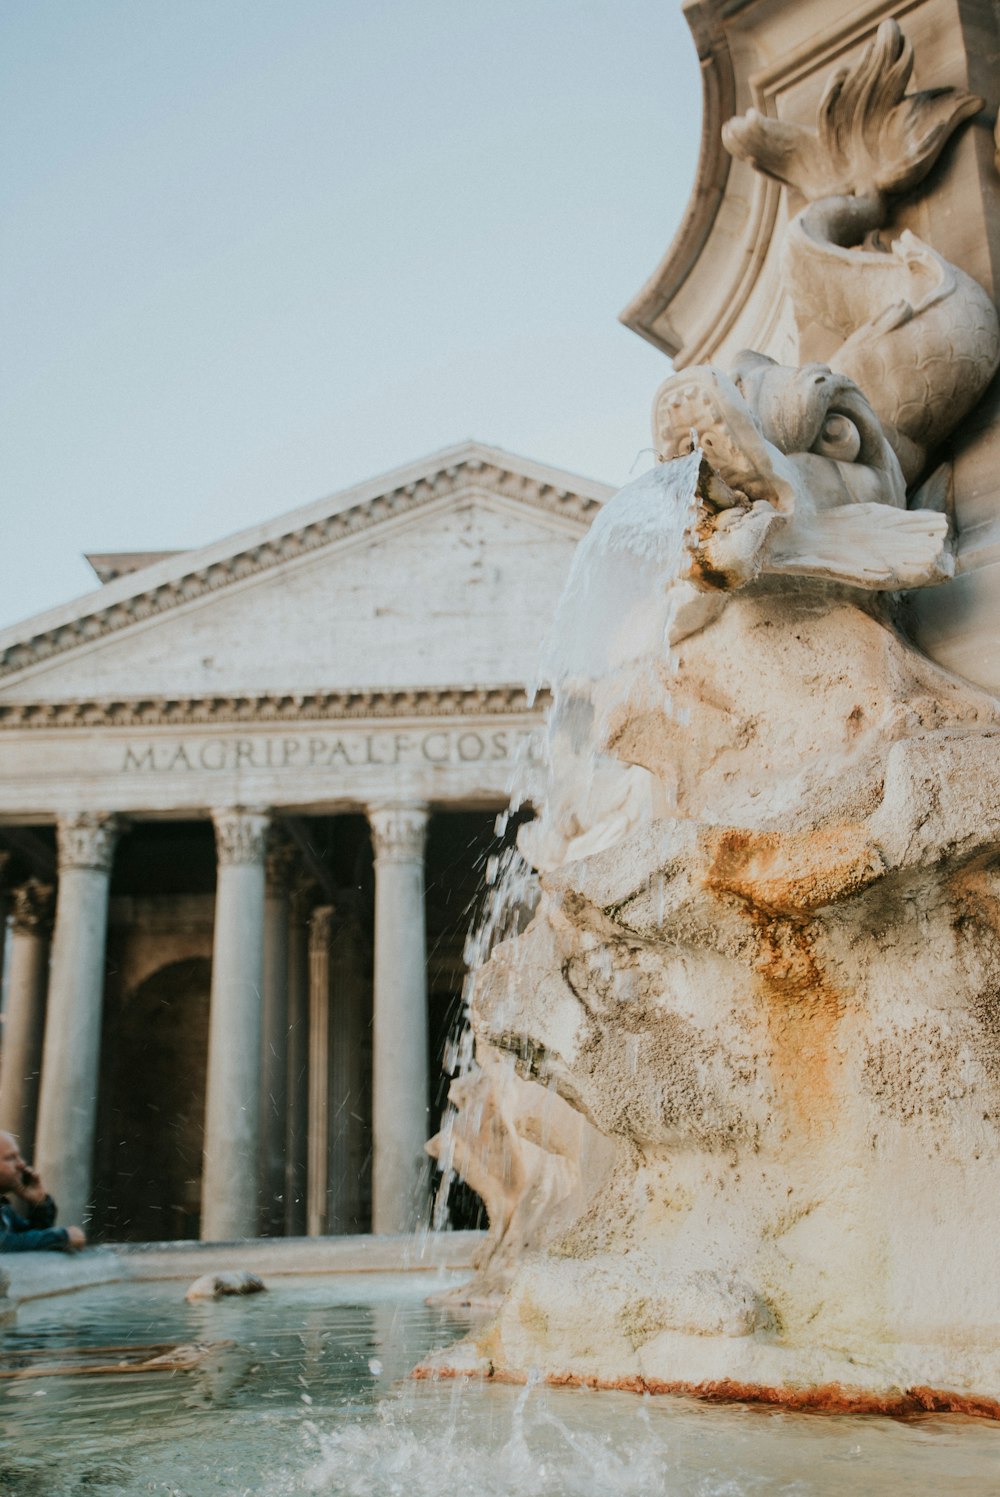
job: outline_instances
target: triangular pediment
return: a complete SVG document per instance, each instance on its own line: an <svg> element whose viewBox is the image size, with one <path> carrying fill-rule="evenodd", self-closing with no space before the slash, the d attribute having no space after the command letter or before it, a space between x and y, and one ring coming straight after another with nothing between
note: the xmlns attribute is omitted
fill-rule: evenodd
<svg viewBox="0 0 1000 1497"><path fill-rule="evenodd" d="M541 632L547 627L575 546L610 489L477 444L466 444L198 551L178 553L116 579L97 592L0 634L0 705L23 705L243 694L268 696L367 690L386 692L490 686L531 680Z"/></svg>

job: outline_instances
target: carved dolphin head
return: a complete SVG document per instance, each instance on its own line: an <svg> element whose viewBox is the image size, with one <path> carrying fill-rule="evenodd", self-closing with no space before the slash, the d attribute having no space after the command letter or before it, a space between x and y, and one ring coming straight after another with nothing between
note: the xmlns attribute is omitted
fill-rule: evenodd
<svg viewBox="0 0 1000 1497"><path fill-rule="evenodd" d="M854 503L879 503L905 508L905 484L899 463L868 400L851 380L818 363L789 369L758 353L746 352L739 356L731 378L708 365L680 372L666 380L654 400L653 431L656 448L664 460L682 455L697 445L727 486L751 502L765 500L785 516L804 506L813 512Z"/></svg>

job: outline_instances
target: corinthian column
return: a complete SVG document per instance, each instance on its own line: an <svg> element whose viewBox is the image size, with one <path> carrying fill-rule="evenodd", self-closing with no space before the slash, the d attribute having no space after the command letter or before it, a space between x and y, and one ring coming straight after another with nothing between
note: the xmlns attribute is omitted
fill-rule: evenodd
<svg viewBox="0 0 1000 1497"><path fill-rule="evenodd" d="M369 808L375 860L375 928L373 1038L373 1230L378 1234L413 1230L422 1211L426 1157L422 1149L428 1133L428 1039L424 889L424 851L428 812L420 805L388 805Z"/></svg>
<svg viewBox="0 0 1000 1497"><path fill-rule="evenodd" d="M349 910L332 944L330 982L331 1006L329 1157L329 1178L327 1231L332 1234L357 1232L363 1229L361 1186L370 1142L364 1102L371 1083L366 1071L365 1041L371 1016L366 947L356 911Z"/></svg>
<svg viewBox="0 0 1000 1497"><path fill-rule="evenodd" d="M53 888L32 878L13 891L12 928L4 1020L3 1048L0 1054L0 1128L14 1134L26 1159L33 1155L48 978Z"/></svg>
<svg viewBox="0 0 1000 1497"><path fill-rule="evenodd" d="M286 1227L289 1235L297 1236L305 1234L306 1222L309 1052L309 968L308 945L309 916L316 887L311 880L300 878L293 888L290 901L288 996L286 1145Z"/></svg>
<svg viewBox="0 0 1000 1497"><path fill-rule="evenodd" d="M214 930L201 1231L204 1240L228 1240L256 1235L257 1222L263 963L263 931L266 843L269 817L261 812L230 808L213 812L218 862Z"/></svg>
<svg viewBox="0 0 1000 1497"><path fill-rule="evenodd" d="M329 1152L330 960L330 942L335 912L332 905L318 907L313 913L309 933L310 1009L309 1024L307 1185L307 1236L324 1235L328 1229Z"/></svg>
<svg viewBox="0 0 1000 1497"><path fill-rule="evenodd" d="M269 1235L283 1235L285 1228L285 1139L287 1100L289 921L289 881L295 858L295 850L282 842L269 848L266 861L266 889L264 915L263 1028L261 1070L261 1145L262 1229Z"/></svg>
<svg viewBox="0 0 1000 1497"><path fill-rule="evenodd" d="M117 823L110 815L87 813L59 820L58 827L58 886L38 1116L36 1155L41 1173L58 1204L63 1222L79 1223L89 1207L99 1070L108 894Z"/></svg>

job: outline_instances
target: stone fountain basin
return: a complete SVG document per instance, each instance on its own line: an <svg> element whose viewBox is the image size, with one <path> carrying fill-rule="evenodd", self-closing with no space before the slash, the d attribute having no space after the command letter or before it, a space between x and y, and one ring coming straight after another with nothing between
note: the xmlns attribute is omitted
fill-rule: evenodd
<svg viewBox="0 0 1000 1497"><path fill-rule="evenodd" d="M468 1497L594 1497L612 1491L616 1497L750 1497L779 1491L802 1497L840 1497L847 1490L887 1497L993 1493L1000 1436L995 1424L953 1416L904 1421L877 1418L826 1418L739 1405L711 1406L683 1398L644 1399L623 1393L547 1387L530 1377L526 1388L473 1381L415 1381L407 1375L416 1363L470 1329L470 1318L427 1306L428 1292L458 1278L476 1235L449 1234L432 1242L451 1266L427 1268L428 1244L410 1238L270 1243L266 1268L258 1243L230 1245L223 1259L216 1244L159 1245L128 1251L97 1250L78 1260L45 1264L17 1264L18 1315L0 1344L5 1368L18 1363L30 1375L0 1381L0 1492L18 1497L136 1497L153 1492L165 1497L294 1497ZM209 1341L214 1355L198 1364L142 1371L80 1369L84 1349L129 1338L139 1343ZM272 1285L268 1294L189 1304L183 1296L189 1279L221 1266L258 1271Z"/></svg>
<svg viewBox="0 0 1000 1497"><path fill-rule="evenodd" d="M17 1307L39 1298L66 1294L96 1286L139 1281L181 1280L187 1283L207 1273L231 1269L256 1273L266 1281L287 1276L356 1273L472 1272L472 1256L486 1234L480 1231L457 1232L305 1238L259 1239L217 1243L187 1241L154 1243L99 1245L73 1255L49 1252L0 1255L0 1272L8 1281L5 1297L0 1300L0 1312L6 1324L16 1321Z"/></svg>

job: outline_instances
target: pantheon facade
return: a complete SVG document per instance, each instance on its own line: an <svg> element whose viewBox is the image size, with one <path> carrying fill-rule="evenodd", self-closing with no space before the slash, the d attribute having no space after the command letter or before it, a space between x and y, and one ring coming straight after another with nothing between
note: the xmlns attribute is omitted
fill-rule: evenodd
<svg viewBox="0 0 1000 1497"><path fill-rule="evenodd" d="M470 442L196 551L89 557L102 585L83 597L0 632L0 859L6 903L0 1125L17 1133L49 1183L64 1221L88 1221L97 1237L148 1240L409 1229L420 1216L426 1184L423 1148L444 1099L441 1056L456 1022L464 973L463 943L515 769L537 740L543 706L531 696L539 652L577 543L609 491L602 485Z"/></svg>

